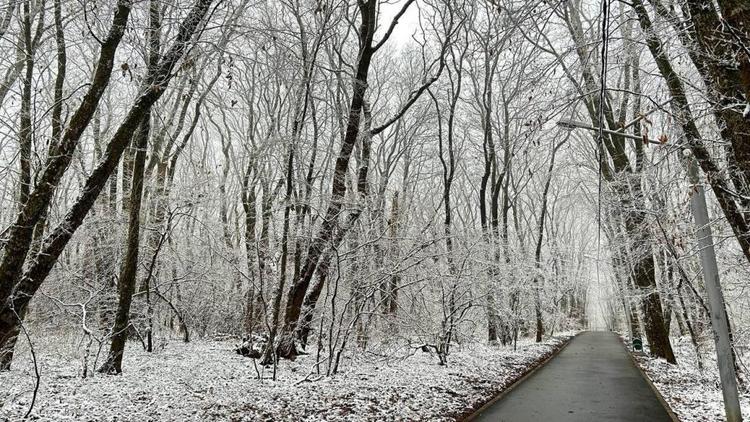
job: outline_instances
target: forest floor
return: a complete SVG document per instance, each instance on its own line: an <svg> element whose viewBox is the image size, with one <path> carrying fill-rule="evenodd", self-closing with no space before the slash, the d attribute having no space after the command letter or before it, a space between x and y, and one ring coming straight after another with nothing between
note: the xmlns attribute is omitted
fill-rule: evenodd
<svg viewBox="0 0 750 422"><path fill-rule="evenodd" d="M419 351L391 353L390 357L372 354L344 358L338 375L331 377L321 377L312 372L315 356L303 356L294 361L282 361L277 368L277 381L270 380L271 370L257 367L263 379L259 378L252 360L234 353L236 343L231 341L199 341L185 344L174 340L148 355L137 343L128 343L121 376L110 376L94 373L82 379L82 361L76 339L39 339L34 346L42 377L31 419L47 421L116 421L213 420L217 421L300 420L307 421L364 420L381 421L404 420L456 420L465 417L562 346L574 334L564 333L538 344L530 340L519 341L518 348L468 345L454 347L447 366L438 365L436 356ZM31 356L25 348L20 347L12 371L0 373L0 420L17 420L23 417L30 405L36 379Z"/></svg>
<svg viewBox="0 0 750 422"><path fill-rule="evenodd" d="M725 421L724 414L723 401L716 364L715 351L712 344L705 344L701 346L703 357L703 370L698 369L697 360L695 350L688 337L672 339L673 348L679 365L672 365L662 359L654 358L639 354L635 356L636 360L681 422ZM744 393L740 398L743 416L747 418L750 413L750 393Z"/></svg>

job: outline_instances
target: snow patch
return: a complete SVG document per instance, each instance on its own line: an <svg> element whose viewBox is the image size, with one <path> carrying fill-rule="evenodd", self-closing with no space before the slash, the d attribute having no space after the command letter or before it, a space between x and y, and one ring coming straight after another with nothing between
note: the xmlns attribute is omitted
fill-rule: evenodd
<svg viewBox="0 0 750 422"><path fill-rule="evenodd" d="M714 350L704 345L702 352L704 356L704 366L702 370L698 369L696 354L689 339L684 337L677 339L673 339L673 347L678 365L669 364L665 360L641 355L635 355L636 360L674 412L682 422L725 421L724 408ZM750 415L750 396L746 394L739 397L743 415Z"/></svg>

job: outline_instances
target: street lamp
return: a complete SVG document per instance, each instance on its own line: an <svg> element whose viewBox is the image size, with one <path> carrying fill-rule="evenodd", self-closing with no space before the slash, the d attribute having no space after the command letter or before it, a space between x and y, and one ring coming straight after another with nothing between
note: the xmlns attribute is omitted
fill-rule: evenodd
<svg viewBox="0 0 750 422"><path fill-rule="evenodd" d="M570 119L560 119L556 124L564 129L571 130L578 128L590 130L599 132L599 129L603 133L620 136L626 138L654 144L662 145L660 141L653 140L647 137L641 137L629 134L623 132L597 128L589 125L583 122L577 121ZM624 126L628 127L629 125Z"/></svg>
<svg viewBox="0 0 750 422"><path fill-rule="evenodd" d="M711 325L714 333L714 340L716 348L717 359L727 420L731 422L742 422L734 364L733 362L727 315L721 286L709 219L704 189L699 180L697 163L689 149L684 149L683 154L687 160L687 171L690 182L695 186L695 190L691 196L690 202L694 218L703 276L709 304ZM605 133L656 144L662 144L657 141L620 132L591 126L585 123L569 119L561 119L556 123L561 127L570 130L577 128L585 129ZM637 121L640 117L629 124L624 126L623 130Z"/></svg>

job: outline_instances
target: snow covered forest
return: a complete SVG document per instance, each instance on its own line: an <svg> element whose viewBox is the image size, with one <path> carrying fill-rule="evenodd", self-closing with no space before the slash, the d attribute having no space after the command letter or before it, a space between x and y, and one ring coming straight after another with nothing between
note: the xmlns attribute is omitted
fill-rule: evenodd
<svg viewBox="0 0 750 422"><path fill-rule="evenodd" d="M750 3L738 0L0 0L0 419L102 420L461 420L559 349L579 330L619 331L629 348L641 339L646 353L637 360L682 420L731 420L732 392L750 412L750 349Z"/></svg>

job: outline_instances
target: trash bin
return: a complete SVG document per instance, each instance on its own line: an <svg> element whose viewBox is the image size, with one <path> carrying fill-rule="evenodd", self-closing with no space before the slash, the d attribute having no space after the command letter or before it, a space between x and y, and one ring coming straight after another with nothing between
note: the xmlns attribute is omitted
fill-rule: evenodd
<svg viewBox="0 0 750 422"><path fill-rule="evenodd" d="M634 351L639 351L639 352L643 350L643 345L642 340L643 339L635 337L637 338L633 338L632 342L632 346Z"/></svg>

